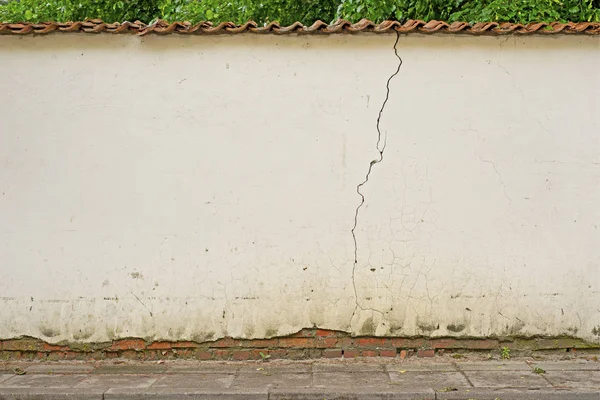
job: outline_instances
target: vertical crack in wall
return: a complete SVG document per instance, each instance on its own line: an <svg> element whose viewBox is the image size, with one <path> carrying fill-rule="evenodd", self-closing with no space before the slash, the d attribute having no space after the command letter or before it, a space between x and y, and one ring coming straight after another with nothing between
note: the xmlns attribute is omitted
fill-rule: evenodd
<svg viewBox="0 0 600 400"><path fill-rule="evenodd" d="M383 161L385 148L387 143L387 135L382 135L380 124L385 107L389 99L390 91L390 82L400 71L403 61L398 53L397 46L401 34L396 30L396 37L393 48L395 56L399 60L398 65L395 71L388 79L386 83L386 95L378 114L376 122L377 138L376 147L380 157L370 162L365 178L362 182L357 185L356 192L360 195L361 200L355 211L354 220L354 224L351 232L354 244L354 260L352 272L352 280L356 305L350 320L350 324L358 308L364 309L359 303L356 287L355 274L358 261L358 246L356 236L356 231L358 224L359 214L361 209L365 202L365 198L360 189L369 181L373 166Z"/></svg>

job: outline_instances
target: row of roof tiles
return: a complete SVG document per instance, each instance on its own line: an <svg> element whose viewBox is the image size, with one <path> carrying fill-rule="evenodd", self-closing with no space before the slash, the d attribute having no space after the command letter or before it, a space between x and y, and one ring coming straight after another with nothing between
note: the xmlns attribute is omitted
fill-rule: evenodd
<svg viewBox="0 0 600 400"><path fill-rule="evenodd" d="M332 24L318 21L308 27L298 22L285 27L275 22L260 27L256 22L250 22L240 25L229 22L222 23L215 25L210 22L205 22L194 24L187 22L178 22L170 23L160 20L154 24L148 25L140 22L108 23L94 19L85 21L60 23L55 22L35 23L0 23L0 34L46 34L54 32L117 33L132 33L143 35L152 33L159 34L177 33L182 34L199 34L203 35L251 33L264 34L325 34L369 32L374 33L387 33L391 32L408 33L439 33L485 35L526 34L579 34L600 35L600 23L583 22L575 23L559 23L561 22L520 24L514 23L498 23L494 22L470 24L463 22L448 23L441 21L433 21L409 20L403 23L396 21L385 21L378 24L365 19L353 24L343 19Z"/></svg>

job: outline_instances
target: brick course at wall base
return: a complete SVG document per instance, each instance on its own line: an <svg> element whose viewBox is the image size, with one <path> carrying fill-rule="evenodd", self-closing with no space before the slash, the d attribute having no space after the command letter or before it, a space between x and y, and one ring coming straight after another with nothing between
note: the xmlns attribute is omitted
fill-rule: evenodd
<svg viewBox="0 0 600 400"><path fill-rule="evenodd" d="M290 336L265 339L241 339L225 338L209 342L179 341L175 342L161 341L148 342L142 339L130 338L104 343L88 343L50 344L38 339L26 337L6 340L0 340L0 360L95 360L119 358L139 360L155 360L175 358L205 360L259 360L264 358L277 359L288 359L378 357L433 357L444 352L475 351L496 352L505 347L518 352L547 351L576 351L577 349L596 350L600 349L600 343L588 343L580 339L564 337L553 338L497 339L492 338L484 339L370 337L352 337L343 332L318 329L304 329Z"/></svg>

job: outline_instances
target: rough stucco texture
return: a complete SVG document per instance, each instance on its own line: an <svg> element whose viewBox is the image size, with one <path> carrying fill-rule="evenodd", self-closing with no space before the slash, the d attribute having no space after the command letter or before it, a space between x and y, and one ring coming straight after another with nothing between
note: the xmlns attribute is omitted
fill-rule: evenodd
<svg viewBox="0 0 600 400"><path fill-rule="evenodd" d="M351 232L361 198L356 192L377 152L377 119L386 94L386 82L399 65L393 49L395 35L311 37L240 36L232 37L155 37L54 35L46 37L0 37L0 72L3 101L0 110L0 339L28 335L46 340L95 342L124 337L172 340L208 340L225 336L259 338L288 334L312 326L363 335L488 337L493 336L570 335L598 343L600 336L600 39L595 37L482 37L401 36L397 48L404 65L390 82L390 97L379 121L385 152L361 190L366 199L357 216L356 249Z"/></svg>

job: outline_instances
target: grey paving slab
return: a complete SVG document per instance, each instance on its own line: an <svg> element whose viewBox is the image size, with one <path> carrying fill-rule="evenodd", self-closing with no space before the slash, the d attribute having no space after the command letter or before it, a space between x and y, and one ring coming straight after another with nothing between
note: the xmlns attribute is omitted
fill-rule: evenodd
<svg viewBox="0 0 600 400"><path fill-rule="evenodd" d="M303 373L287 373L271 374L267 373L261 374L256 374L254 373L246 374L241 373L234 378L231 388L241 389L250 388L269 388L273 387L296 388L309 388L312 384L312 378L311 374Z"/></svg>
<svg viewBox="0 0 600 400"><path fill-rule="evenodd" d="M234 375L228 374L202 373L204 374L190 374L170 375L162 376L157 382L152 385L153 388L184 388L209 390L223 390L230 387L234 379Z"/></svg>
<svg viewBox="0 0 600 400"><path fill-rule="evenodd" d="M13 377L16 375L12 374L3 374L1 375L0 376L0 384L4 381L8 380L8 379Z"/></svg>
<svg viewBox="0 0 600 400"><path fill-rule="evenodd" d="M220 373L235 374L240 369L240 365L222 364L202 361L191 363L187 362L184 364L180 364L175 362L166 364L166 369L167 373L182 373L180 374L189 373L193 374L200 373Z"/></svg>
<svg viewBox="0 0 600 400"><path fill-rule="evenodd" d="M427 389L440 390L454 388L469 388L470 384L460 372L417 371L408 371L404 373L396 372L389 372L390 379L393 384L406 390L415 389Z"/></svg>
<svg viewBox="0 0 600 400"><path fill-rule="evenodd" d="M376 392L385 389L390 390L389 387L391 383L388 374L383 372L313 372L313 385L316 387L331 389L355 390L366 391L371 390Z"/></svg>
<svg viewBox="0 0 600 400"><path fill-rule="evenodd" d="M348 363L331 363L315 362L312 367L312 372L380 372L384 372L385 368L383 364L363 363L350 362Z"/></svg>
<svg viewBox="0 0 600 400"><path fill-rule="evenodd" d="M600 362L586 361L557 361L553 362L534 362L530 364L532 368L537 367L541 368L547 371L562 370L568 371L569 370L591 370L600 371Z"/></svg>
<svg viewBox="0 0 600 400"><path fill-rule="evenodd" d="M422 365L414 363L415 364L401 364L403 363L398 364L397 363L384 365L387 372L410 371L431 371L450 372L454 372L459 371L455 364L450 363L430 364L426 364Z"/></svg>
<svg viewBox="0 0 600 400"><path fill-rule="evenodd" d="M522 400L598 400L598 394L594 393L585 393L573 391L547 390L548 389L538 390L516 389L479 389L475 388L468 391L444 392L436 392L436 399L439 400Z"/></svg>
<svg viewBox="0 0 600 400"><path fill-rule="evenodd" d="M528 371L532 368L525 362L509 362L487 361L483 361L481 362L457 362L456 365L460 370L467 371L500 371L504 370L509 371Z"/></svg>
<svg viewBox="0 0 600 400"><path fill-rule="evenodd" d="M145 388L149 387L159 379L157 375L152 376L130 375L91 375L86 378L75 386L77 388L95 388L108 390L110 388L120 387L141 388Z"/></svg>
<svg viewBox="0 0 600 400"><path fill-rule="evenodd" d="M88 375L17 375L5 381L0 383L0 388L71 388L73 387L85 379Z"/></svg>
<svg viewBox="0 0 600 400"><path fill-rule="evenodd" d="M259 363L252 365L245 365L239 368L239 373L269 373L273 374L278 373L309 373L313 370L310 364L301 364L295 365L293 364L281 365L265 363Z"/></svg>
<svg viewBox="0 0 600 400"><path fill-rule="evenodd" d="M31 374L51 374L55 373L60 374L83 374L92 372L95 368L91 365L77 364L57 364L38 364L30 366L25 369L26 373Z"/></svg>
<svg viewBox="0 0 600 400"><path fill-rule="evenodd" d="M431 400L435 399L435 393L432 389L424 390L416 390L404 392L392 391L383 389L377 392L363 392L355 390L351 391L337 390L337 391L318 389L312 389L296 390L292 391L284 389L272 389L269 394L269 400L362 400Z"/></svg>
<svg viewBox="0 0 600 400"><path fill-rule="evenodd" d="M84 389L76 389L70 388L66 389L48 388L0 388L0 400L103 400L103 396L104 390Z"/></svg>
<svg viewBox="0 0 600 400"><path fill-rule="evenodd" d="M110 389L104 393L104 400L191 400L189 399L202 400L267 400L269 395L267 390L256 390L234 391L228 390L220 391L196 389L166 388L134 389L121 388L116 389Z"/></svg>
<svg viewBox="0 0 600 400"><path fill-rule="evenodd" d="M94 369L92 373L103 374L164 374L167 370L167 366L164 364L154 364L150 365L146 364L134 364L130 365L126 364L120 365L102 365Z"/></svg>
<svg viewBox="0 0 600 400"><path fill-rule="evenodd" d="M542 377L529 369L525 371L506 371L502 370L486 371L464 371L468 378L475 387L511 388L540 388L551 387L551 385Z"/></svg>
<svg viewBox="0 0 600 400"><path fill-rule="evenodd" d="M544 374L544 377L551 382L553 386L558 387L596 390L600 393L600 371L583 371L549 371Z"/></svg>

